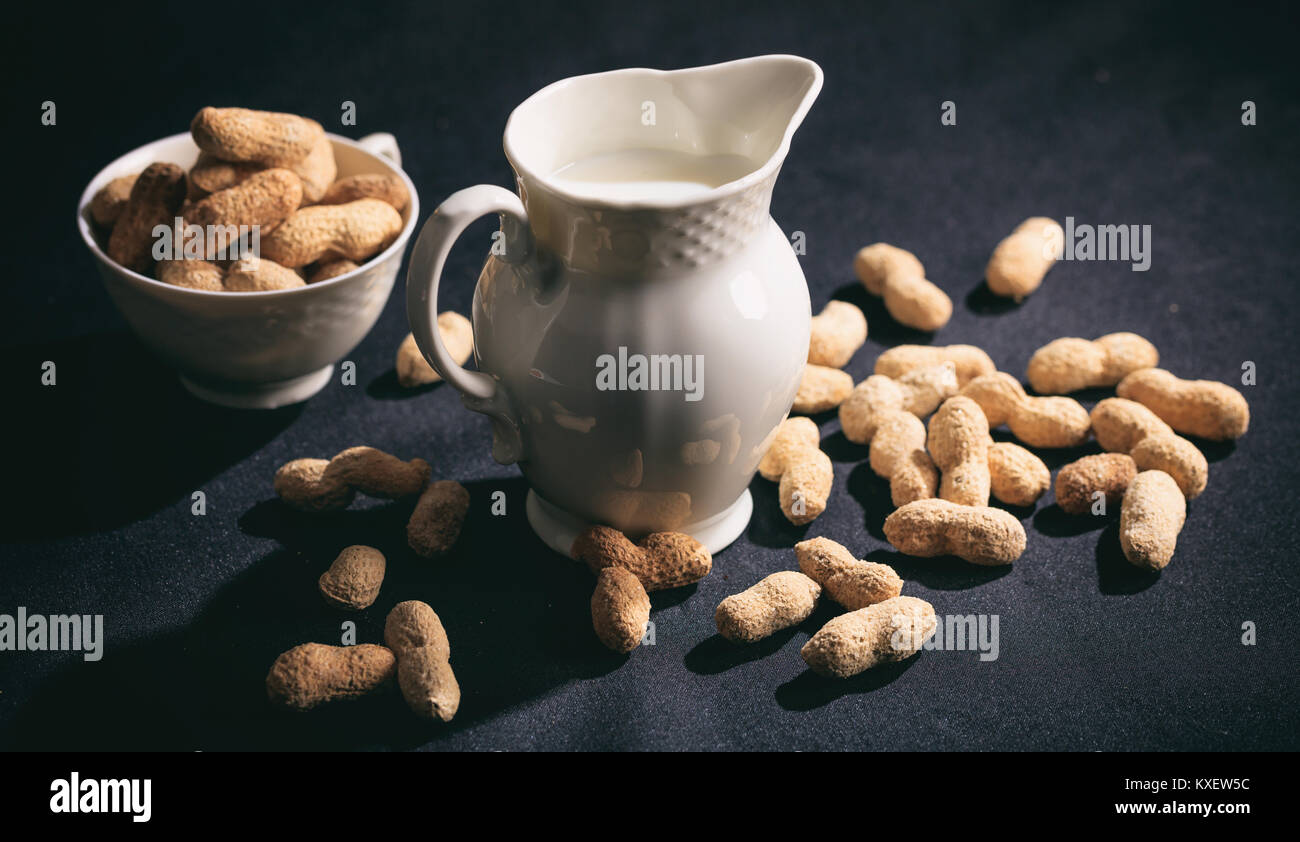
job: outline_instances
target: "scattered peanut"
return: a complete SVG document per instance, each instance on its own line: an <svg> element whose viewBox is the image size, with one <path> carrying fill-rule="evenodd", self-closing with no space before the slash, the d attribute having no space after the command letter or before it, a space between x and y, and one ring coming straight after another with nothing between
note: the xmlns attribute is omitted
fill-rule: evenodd
<svg viewBox="0 0 1300 842"><path fill-rule="evenodd" d="M822 590L820 585L802 573L791 571L780 571L764 578L748 589L723 599L715 611L715 624L721 636L737 643L752 643L765 638L778 631L797 625L805 620L815 609Z"/></svg>
<svg viewBox="0 0 1300 842"><path fill-rule="evenodd" d="M968 506L987 506L991 486L989 450L992 444L987 420L976 402L966 397L957 396L947 399L929 421L927 443L932 458L941 473L938 495L941 499Z"/></svg>
<svg viewBox="0 0 1300 842"><path fill-rule="evenodd" d="M224 289L222 268L213 263L202 260L164 260L156 263L156 271L158 280L172 285L210 291L220 291Z"/></svg>
<svg viewBox="0 0 1300 842"><path fill-rule="evenodd" d="M1130 373L1116 386L1119 397L1135 400L1147 407L1177 432L1217 441L1237 439L1247 431L1249 424L1249 406L1239 391L1223 383L1205 380L1184 380L1163 369L1151 368Z"/></svg>
<svg viewBox="0 0 1300 842"><path fill-rule="evenodd" d="M807 362L813 365L840 368L847 364L855 353L865 342L868 330L867 322L859 307L847 302L832 299L824 308L820 314L812 318L810 342Z"/></svg>
<svg viewBox="0 0 1300 842"><path fill-rule="evenodd" d="M869 462L873 472L890 481L891 499L895 507L920 499L934 497L939 481L939 473L925 448L927 432L924 424L917 416L903 410L886 410L876 415L876 429L870 445Z"/></svg>
<svg viewBox="0 0 1300 842"><path fill-rule="evenodd" d="M899 323L924 331L935 331L943 327L952 315L952 300L936 285L925 278L923 265L911 252L885 243L876 243L860 250L855 257L854 264L855 273L870 294L883 298L888 313Z"/></svg>
<svg viewBox="0 0 1300 842"><path fill-rule="evenodd" d="M138 178L138 174L117 177L97 191L90 204L89 211L93 222L105 228L112 228L126 205L133 187Z"/></svg>
<svg viewBox="0 0 1300 842"><path fill-rule="evenodd" d="M875 374L888 376L897 380L916 368L935 366L947 362L953 362L959 387L963 386L976 377L995 372L996 368L989 356L980 348L970 345L928 346L924 345L899 345L885 351L877 358L874 370Z"/></svg>
<svg viewBox="0 0 1300 842"><path fill-rule="evenodd" d="M402 218L392 206L380 200L367 198L340 205L316 205L299 209L262 239L262 256L293 269L317 261L328 255L339 255L355 261L363 261L387 247L399 234L403 225Z"/></svg>
<svg viewBox="0 0 1300 842"><path fill-rule="evenodd" d="M958 384L955 365L950 361L936 365L912 369L897 379L878 374L872 375L857 385L840 407L839 416L844 435L851 441L862 445L871 441L883 415L900 409L919 417L930 415L945 399L957 393Z"/></svg>
<svg viewBox="0 0 1300 842"><path fill-rule="evenodd" d="M760 461L759 471L767 479L779 482L778 496L782 512L791 523L801 525L810 522L824 512L833 481L833 467L828 456L819 448L820 434L815 423L806 418L787 418L778 428L770 446Z"/></svg>
<svg viewBox="0 0 1300 842"><path fill-rule="evenodd" d="M386 571L386 559L380 551L372 547L361 545L354 545L345 548L319 579L318 586L324 598L333 605L350 610L362 610L373 604L379 593Z"/></svg>
<svg viewBox="0 0 1300 842"><path fill-rule="evenodd" d="M985 276L990 291L999 296L1021 300L1039 287L1045 275L1064 250L1064 231L1056 221L1043 217L1034 217L1025 220L1007 237L997 245L987 266Z"/></svg>
<svg viewBox="0 0 1300 842"><path fill-rule="evenodd" d="M389 174L361 174L340 179L332 184L318 202L324 205L344 204L363 198L375 198L386 202L400 212L404 210L409 202L409 192L399 177Z"/></svg>
<svg viewBox="0 0 1300 842"><path fill-rule="evenodd" d="M395 499L419 494L429 479L430 467L426 461L418 458L405 462L372 447L359 446L346 449L330 460L309 458L297 459L283 465L275 474L274 487L277 494L289 506L303 511L318 512L339 510L348 507L357 492L384 499Z"/></svg>
<svg viewBox="0 0 1300 842"><path fill-rule="evenodd" d="M413 388L441 381L441 377L424 358L412 334L408 333L397 351L396 370L399 383L403 388ZM455 311L446 311L438 315L437 322L440 335L449 354L457 364L463 365L473 352L473 328L469 320Z"/></svg>
<svg viewBox="0 0 1300 842"><path fill-rule="evenodd" d="M184 199L185 189L184 171L176 165L167 163L155 163L146 168L139 176L132 187L126 204L122 207L107 244L107 255L120 265L143 274L152 274L154 230L157 226L173 226L174 215Z"/></svg>
<svg viewBox="0 0 1300 842"><path fill-rule="evenodd" d="M253 162L273 167L291 165L305 159L324 135L320 123L291 114L257 111L241 108L225 108L205 107L198 112L191 123L191 135L201 150L225 161Z"/></svg>
<svg viewBox="0 0 1300 842"><path fill-rule="evenodd" d="M273 168L253 174L231 187L214 192L196 203L186 216L187 222L203 226L259 226L263 235L270 232L298 208L303 197L300 181L289 169Z"/></svg>
<svg viewBox="0 0 1300 842"><path fill-rule="evenodd" d="M394 653L382 646L367 644L339 647L307 642L281 654L272 665L266 679L268 697L274 704L297 711L306 711L329 701L363 696L379 689L391 681L395 670Z"/></svg>
<svg viewBox="0 0 1300 842"><path fill-rule="evenodd" d="M937 622L933 606L926 601L913 597L899 596L843 615L831 620L808 641L801 650L801 656L811 669L820 674L840 678L846 678L878 665L905 660L917 652L934 632Z"/></svg>
<svg viewBox="0 0 1300 842"><path fill-rule="evenodd" d="M1102 453L1083 457L1063 467L1057 475L1055 486L1056 503L1068 514L1077 515L1090 511L1097 501L1094 496L1100 492L1108 509L1121 501L1126 490L1137 472L1134 461L1130 456L1122 453Z"/></svg>
<svg viewBox="0 0 1300 842"><path fill-rule="evenodd" d="M468 491L456 481L443 480L431 483L422 493L413 511L406 528L408 544L420 557L431 558L445 554L456 543L469 507L470 499Z"/></svg>
<svg viewBox="0 0 1300 842"><path fill-rule="evenodd" d="M1078 446L1087 440L1090 426L1089 412L1080 404L1069 397L1034 397L1027 395L1020 383L1012 376L1002 372L996 372L973 379L959 393L976 402L983 411L988 421L990 429L1005 424L1018 439L1031 447L1057 448Z"/></svg>
<svg viewBox="0 0 1300 842"><path fill-rule="evenodd" d="M646 590L636 575L628 569L618 566L609 566L598 571L595 590L591 599L592 626L602 644L613 651L625 654L639 646L645 634L650 614L650 601Z"/></svg>
<svg viewBox="0 0 1300 842"><path fill-rule="evenodd" d="M633 544L622 532L606 526L591 526L576 537L571 549L572 557L586 564L595 574L610 566L622 567L633 573L648 592L687 586L704 578L712 570L712 556L704 546L686 533L660 532L649 534L638 544Z"/></svg>
<svg viewBox="0 0 1300 842"><path fill-rule="evenodd" d="M224 289L231 292L247 292L292 289L304 286L306 282L298 273L273 261L252 255L245 255L231 265L224 279Z"/></svg>
<svg viewBox="0 0 1300 842"><path fill-rule="evenodd" d="M437 614L424 602L412 600L399 603L391 610L385 622L384 639L396 658L396 675L403 698L414 713L423 718L450 721L458 711L461 694L460 688L450 664L450 645L444 628Z"/></svg>
<svg viewBox="0 0 1300 842"><path fill-rule="evenodd" d="M315 264L307 276L306 280L308 284L315 284L347 273L359 268L359 263L346 259L337 259L335 260L325 260Z"/></svg>
<svg viewBox="0 0 1300 842"><path fill-rule="evenodd" d="M758 468L759 472L766 480L778 482L789 464L802 458L802 451L819 448L820 432L816 423L807 417L791 417L783 421L778 427L769 446L761 458Z"/></svg>
<svg viewBox="0 0 1300 842"><path fill-rule="evenodd" d="M886 518L884 525L885 538L896 548L907 555L922 557L953 555L975 564L988 566L1010 564L1020 557L1026 546L1026 535L1021 522L1005 510L994 507L965 506L940 499L924 499L902 506Z"/></svg>
<svg viewBox="0 0 1300 842"><path fill-rule="evenodd" d="M995 442L988 449L988 462L991 494L994 498L1009 505L1022 506L1032 506L1051 485L1050 471L1044 462L1031 452L1013 443Z"/></svg>
<svg viewBox="0 0 1300 842"><path fill-rule="evenodd" d="M1093 341L1071 337L1057 339L1040 348L1032 356L1027 367L1027 379L1034 390L1041 394L1064 394L1084 389L1114 386L1133 371L1156 366L1159 358L1157 349L1148 341L1135 333L1121 332L1105 335Z"/></svg>
<svg viewBox="0 0 1300 842"><path fill-rule="evenodd" d="M831 599L851 611L898 596L904 583L891 566L856 559L843 545L822 536L797 543L794 548L799 567L804 575L822 587Z"/></svg>
<svg viewBox="0 0 1300 842"><path fill-rule="evenodd" d="M839 369L811 364L807 364L792 407L793 412L810 415L827 411L841 405L855 387L851 375Z"/></svg>
<svg viewBox="0 0 1300 842"><path fill-rule="evenodd" d="M1168 425L1142 404L1123 398L1108 398L1099 402L1092 410L1091 421L1098 443L1107 451L1127 453L1133 458L1138 470L1159 469L1173 477L1186 499L1193 499L1205 490L1208 480L1208 463L1204 455L1193 443L1175 434Z"/></svg>
<svg viewBox="0 0 1300 842"><path fill-rule="evenodd" d="M1129 485L1122 502L1119 534L1124 555L1132 565L1159 571L1168 564L1174 554L1177 537L1185 523L1186 507L1185 499L1172 477L1162 471L1152 470L1138 473Z"/></svg>

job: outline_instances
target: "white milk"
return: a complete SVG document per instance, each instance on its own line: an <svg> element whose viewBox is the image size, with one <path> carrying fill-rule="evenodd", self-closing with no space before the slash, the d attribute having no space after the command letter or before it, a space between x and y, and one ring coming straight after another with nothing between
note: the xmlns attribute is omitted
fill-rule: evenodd
<svg viewBox="0 0 1300 842"><path fill-rule="evenodd" d="M656 149L629 149L579 160L561 167L549 175L553 184L584 198L615 201L677 200L701 193L742 177L758 168L758 163L744 156L727 154L713 155L696 155L672 150Z"/></svg>

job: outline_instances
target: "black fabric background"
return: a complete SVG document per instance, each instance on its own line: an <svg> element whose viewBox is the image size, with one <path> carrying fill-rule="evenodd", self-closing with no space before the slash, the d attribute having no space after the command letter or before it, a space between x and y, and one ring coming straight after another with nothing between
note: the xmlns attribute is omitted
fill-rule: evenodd
<svg viewBox="0 0 1300 842"><path fill-rule="evenodd" d="M6 40L10 205L5 252L5 415L8 420L0 611L106 614L106 657L88 665L77 654L0 653L0 745L8 748L241 749L1295 749L1300 743L1295 646L1297 603L1295 353L1297 162L1296 13L1279 5L1194 7L1181 2L1085 4L534 4L295 4L209 14L122 8L95 22L47 8L12 9ZM393 131L428 215L446 194L475 183L513 184L500 139L509 110L540 86L565 76L628 66L684 67L767 52L799 53L822 64L826 88L794 141L771 207L782 228L807 232L804 266L815 309L840 296L865 308L872 336L847 369L860 380L884 347L930 339L899 327L855 283L849 262L857 247L881 239L914 250L957 307L935 342L981 344L1004 370L1021 375L1031 351L1055 337L1135 330L1151 338L1174 373L1238 383L1243 360L1258 364L1250 432L1237 443L1208 445L1210 489L1192 504L1173 564L1154 578L1135 573L1119 554L1115 519L1068 519L1046 498L1022 512L1030 547L1013 567L997 570L898 556L881 538L889 493L830 417L820 420L837 475L830 511L805 530L780 517L772 484L754 480L755 515L745 537L717 556L714 573L698 586L654 597L657 644L622 658L604 652L589 629L590 574L543 548L526 523L518 470L491 462L488 424L442 385L409 396L396 391L392 355L407 329L401 283L376 328L353 353L360 384L331 386L303 406L259 414L201 405L129 333L104 292L74 227L75 202L88 179L116 155L184 128L202 104L300 111L347 135ZM715 637L712 612L721 598L793 563L792 544L823 534L897 570L941 614L999 614L1001 658L982 664L972 652L934 652L839 683L812 677L797 650L830 612L751 649ZM360 640L379 642L386 609L408 597L430 601L447 625L464 700L451 725L419 723L391 696L295 717L268 708L261 681L278 652L303 641L337 642L340 615L320 604L314 580L344 544L371 543L387 553L391 570L378 603L359 618ZM475 501L460 544L446 561L418 561L403 546L408 505L364 501L326 521L296 516L275 503L270 477L289 458L328 455L358 442L431 461L436 476L464 481ZM1153 226L1153 268L1136 274L1124 263L1061 263L1023 306L1007 306L979 290L992 245L1029 214ZM465 313L491 221L473 227L444 278L442 305ZM59 386L38 387L40 361L58 361ZM340 101L356 101L360 124L339 130ZM494 489L508 492L508 518L487 513ZM958 126L940 126L941 101L957 102ZM1258 103L1258 126L1241 126L1241 102ZM56 101L58 125L40 126L39 105ZM189 514L193 490L208 494L208 516ZM1043 456L1056 467L1096 447ZM1258 646L1240 643L1245 621L1258 624Z"/></svg>

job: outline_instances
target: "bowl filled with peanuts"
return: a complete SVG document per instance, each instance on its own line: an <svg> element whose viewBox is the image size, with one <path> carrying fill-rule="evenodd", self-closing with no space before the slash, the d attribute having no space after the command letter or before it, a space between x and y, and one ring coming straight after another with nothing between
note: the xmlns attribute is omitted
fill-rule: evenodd
<svg viewBox="0 0 1300 842"><path fill-rule="evenodd" d="M355 140L327 133L316 121L291 114L206 106L194 118L190 131L149 143L109 163L87 186L78 205L78 226L112 300L141 341L177 369L184 387L206 401L238 408L274 408L305 400L329 383L335 363L355 347L373 327L389 297L419 212L415 187L401 168L399 147L391 134L374 134Z"/></svg>

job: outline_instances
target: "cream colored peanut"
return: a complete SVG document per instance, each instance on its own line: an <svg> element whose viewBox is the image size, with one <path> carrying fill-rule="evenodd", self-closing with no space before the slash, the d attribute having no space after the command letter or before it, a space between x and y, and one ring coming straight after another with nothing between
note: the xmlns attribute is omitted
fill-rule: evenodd
<svg viewBox="0 0 1300 842"><path fill-rule="evenodd" d="M317 261L328 255L341 256L359 262L367 259L382 250L396 238L403 226L402 218L392 206L380 200L367 198L340 205L315 205L299 209L262 239L262 256L293 269Z"/></svg>
<svg viewBox="0 0 1300 842"><path fill-rule="evenodd" d="M1012 298L1019 301L1037 289L1048 271L1064 251L1064 230L1053 220L1043 217L1034 217L1025 220L1007 237L997 245L987 266L985 276L990 291L999 296Z"/></svg>
<svg viewBox="0 0 1300 842"><path fill-rule="evenodd" d="M807 619L814 612L823 587L804 574L793 571L780 571L764 578L746 590L725 598L715 609L715 624L720 635L733 642L750 643L763 639L778 631L795 626Z"/></svg>
<svg viewBox="0 0 1300 842"><path fill-rule="evenodd" d="M1022 506L1032 506L1051 485L1050 471L1044 462L1031 452L1013 443L997 442L989 446L988 461L991 494L994 498L1009 505Z"/></svg>
<svg viewBox="0 0 1300 842"><path fill-rule="evenodd" d="M1055 485L1055 495L1058 506L1068 514L1079 515L1092 510L1096 513L1102 513L1121 501L1126 490L1137 472L1134 461L1129 455L1121 453L1104 453L1086 456L1063 467L1058 473ZM1105 507L1099 511L1093 509L1099 501L1095 498L1100 492Z"/></svg>
<svg viewBox="0 0 1300 842"><path fill-rule="evenodd" d="M946 362L953 362L959 387L963 386L976 377L996 371L994 363L982 349L971 345L930 346L925 345L898 345L882 353L876 361L873 373L899 379L914 369L939 365Z"/></svg>
<svg viewBox="0 0 1300 842"><path fill-rule="evenodd" d="M1249 424L1249 407L1241 393L1227 384L1205 380L1184 380L1163 369L1151 368L1130 373L1116 386L1119 397L1135 400L1147 407L1177 432L1217 441L1237 439L1247 431Z"/></svg>
<svg viewBox="0 0 1300 842"><path fill-rule="evenodd" d="M398 349L396 363L396 371L399 384L404 388L413 388L441 381L441 377L426 361L412 334L408 333ZM473 352L473 327L468 319L452 310L438 314L437 323L440 335L448 353L458 365L463 365Z"/></svg>
<svg viewBox="0 0 1300 842"><path fill-rule="evenodd" d="M1098 443L1107 451L1127 453L1132 457L1138 470L1158 469L1167 473L1175 480L1186 499L1193 499L1204 491L1208 482L1208 460L1194 444L1174 433L1173 429L1142 404L1123 398L1108 398L1099 402L1092 410L1091 421Z"/></svg>
<svg viewBox="0 0 1300 842"><path fill-rule="evenodd" d="M895 507L917 500L935 496L939 480L939 473L926 449L927 430L924 424L916 415L900 410L888 410L878 414L875 434L870 441L869 462L873 471L890 482L891 499Z"/></svg>
<svg viewBox="0 0 1300 842"><path fill-rule="evenodd" d="M1064 394L1084 389L1114 386L1127 375L1136 370L1153 367L1158 364L1159 354L1154 345L1137 334L1123 332L1104 335L1093 341L1071 337L1065 337L1053 341L1035 351L1029 362L1026 376L1033 389L1041 394Z"/></svg>
<svg viewBox="0 0 1300 842"><path fill-rule="evenodd" d="M806 418L787 418L778 428L771 444L760 461L759 471L767 479L778 482L778 498L783 513L790 522L799 525L811 522L825 510L833 481L833 467L828 456L819 448L820 434L815 423Z"/></svg>
<svg viewBox="0 0 1300 842"><path fill-rule="evenodd" d="M1152 570L1160 570L1170 562L1175 550L1177 538L1185 522L1186 501L1173 478L1160 470L1139 472L1129 485L1123 497L1119 531L1121 546L1127 560L1135 566Z"/></svg>
<svg viewBox="0 0 1300 842"><path fill-rule="evenodd" d="M913 369L897 379L878 374L872 375L857 385L840 407L839 416L844 434L850 441L860 444L869 443L875 435L880 419L884 414L899 410L921 417L931 414L945 399L957 393L958 386L955 363L946 362L936 365Z"/></svg>
<svg viewBox="0 0 1300 842"><path fill-rule="evenodd" d="M712 556L703 545L685 533L667 532L651 533L636 545L621 532L607 526L593 526L578 535L571 548L572 557L586 564L595 573L612 566L625 568L635 575L648 592L682 587L696 582L708 575L712 568Z"/></svg>
<svg viewBox="0 0 1300 842"><path fill-rule="evenodd" d="M937 331L948 322L952 313L952 300L937 285L926 279L923 264L910 252L885 243L876 243L860 250L855 257L854 264L855 273L869 293L882 298L888 312L899 323L924 331Z"/></svg>
<svg viewBox="0 0 1300 842"><path fill-rule="evenodd" d="M960 392L961 396L974 400L983 410L991 429L1005 424L1018 439L1031 447L1057 448L1078 446L1087 440L1090 427L1089 413L1080 403L1068 397L1030 397L1014 377L1002 372L995 372L972 379Z"/></svg>
<svg viewBox="0 0 1300 842"><path fill-rule="evenodd" d="M854 354L866 341L868 330L867 321L859 308L848 302L832 300L811 321L811 333L807 363L814 365L841 368L849 362Z"/></svg>
<svg viewBox="0 0 1300 842"><path fill-rule="evenodd" d="M854 610L898 596L904 583L892 567L855 558L849 550L835 541L821 537L798 542L794 548L799 568L804 575L821 586L827 596L849 610Z"/></svg>
<svg viewBox="0 0 1300 842"><path fill-rule="evenodd" d="M989 463L989 449L992 444L988 422L976 401L958 395L944 402L929 422L927 444L931 456L941 473L938 495L941 499L968 506L987 506L991 485Z"/></svg>
<svg viewBox="0 0 1300 842"><path fill-rule="evenodd" d="M886 539L903 554L921 557L953 555L975 564L987 566L1011 564L1024 552L1027 540L1022 523L1009 513L996 507L966 506L941 499L924 499L902 506L886 518L884 528Z"/></svg>
<svg viewBox="0 0 1300 842"><path fill-rule="evenodd" d="M919 651L924 643L934 632L937 622L933 606L919 598L899 596L832 619L805 644L800 653L805 662L817 673L839 678L846 678L879 665L904 660Z"/></svg>
<svg viewBox="0 0 1300 842"><path fill-rule="evenodd" d="M792 407L793 412L809 415L828 411L837 407L849 396L854 387L851 375L841 370L807 363Z"/></svg>
<svg viewBox="0 0 1300 842"><path fill-rule="evenodd" d="M767 480L778 482L792 460L797 458L802 451L819 448L820 432L816 423L807 417L792 417L785 420L779 425L768 448L760 460L758 468L760 474ZM638 450L637 459L639 484L640 455Z"/></svg>

